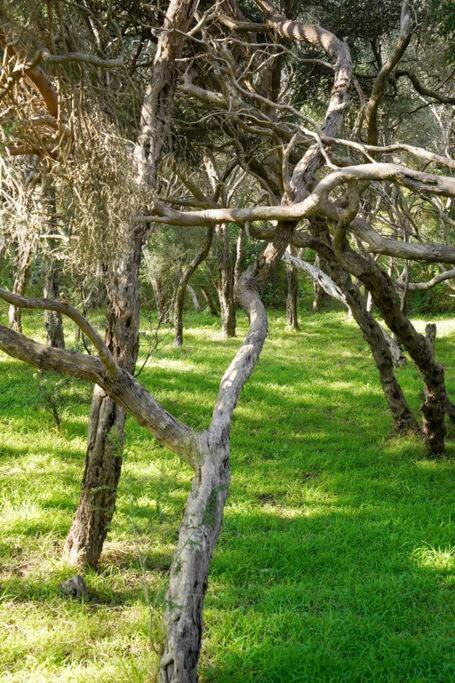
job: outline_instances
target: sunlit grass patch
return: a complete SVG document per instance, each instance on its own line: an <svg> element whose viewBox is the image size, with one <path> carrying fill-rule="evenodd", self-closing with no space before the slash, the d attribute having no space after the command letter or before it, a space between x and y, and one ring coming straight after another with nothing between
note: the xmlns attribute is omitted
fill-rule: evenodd
<svg viewBox="0 0 455 683"><path fill-rule="evenodd" d="M431 568L437 571L455 571L455 546L447 548L421 547L414 550L412 554L412 558L418 565L418 566Z"/></svg>

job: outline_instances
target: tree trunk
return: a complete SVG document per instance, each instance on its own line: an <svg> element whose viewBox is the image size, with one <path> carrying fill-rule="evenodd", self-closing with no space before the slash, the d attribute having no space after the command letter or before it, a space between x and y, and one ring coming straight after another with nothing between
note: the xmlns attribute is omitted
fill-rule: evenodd
<svg viewBox="0 0 455 683"><path fill-rule="evenodd" d="M436 324L432 323L428 323L425 328L425 336L432 350L434 358L435 356L435 347L436 337L437 331ZM450 400L446 392L446 398L445 405L446 413L452 422L455 422L455 407Z"/></svg>
<svg viewBox="0 0 455 683"><path fill-rule="evenodd" d="M155 299L156 306L159 318L164 321L168 318L167 308L166 301L162 288L161 279L157 276L151 276L151 283Z"/></svg>
<svg viewBox="0 0 455 683"><path fill-rule="evenodd" d="M201 285L201 291L204 299L207 305L212 316L216 317L220 316L218 310L215 304L209 287L205 285Z"/></svg>
<svg viewBox="0 0 455 683"><path fill-rule="evenodd" d="M187 289L191 297L192 303L194 308L196 312L200 312L201 310L201 305L198 298L196 290L190 285L189 286L188 284Z"/></svg>
<svg viewBox="0 0 455 683"><path fill-rule="evenodd" d="M226 224L222 224L217 227L218 245L218 267L219 271L218 286L218 293L221 315L221 326L223 338L234 337L236 329L235 294L234 289L234 275L230 255L230 250L228 226Z"/></svg>
<svg viewBox="0 0 455 683"><path fill-rule="evenodd" d="M297 331L299 330L298 315L298 293L299 289L298 272L295 266L288 263L286 267L287 285L286 312L287 324L290 328ZM289 250L291 254L295 255L295 248L289 247Z"/></svg>
<svg viewBox="0 0 455 683"><path fill-rule="evenodd" d="M45 311L44 318L44 325L46 333L47 344L52 347L61 348L65 348L64 332L62 316L59 312L49 311ZM45 274L43 292L44 298L53 299L58 299L60 294L59 289L59 266L50 254L45 261Z"/></svg>
<svg viewBox="0 0 455 683"><path fill-rule="evenodd" d="M267 335L267 316L258 291L281 258L292 234L295 224L279 223L273 242L268 245L262 255L239 279L239 300L249 317L250 327L242 345L221 380L220 387L209 430L201 435L200 446L200 464L196 469L191 492L188 498L170 573L170 582L166 600L165 620L166 636L160 671L160 683L196 683L202 631L202 610L211 558L220 530L230 477L229 466L229 438L233 412L243 387L255 366Z"/></svg>
<svg viewBox="0 0 455 683"><path fill-rule="evenodd" d="M12 291L16 294L23 295L30 279L31 267L31 243L25 243L27 244L18 246L15 272ZM9 311L9 324L11 329L22 334L22 309L10 304Z"/></svg>
<svg viewBox="0 0 455 683"><path fill-rule="evenodd" d="M65 553L69 561L78 565L97 566L105 537L114 512L117 489L121 468L125 417L124 411L96 389L93 394L85 472L80 503L66 542ZM176 80L175 75L175 60L180 54L188 24L196 8L194 0L170 0L159 37L150 80L145 93L137 142L134 152L137 186L145 195L155 189L157 168L166 138L171 117ZM138 353L139 339L139 271L142 248L148 227L145 223L138 227L132 218L131 233L127 249L118 262L110 266L107 282L108 310L106 329L106 344L120 366L133 373ZM163 302L157 301L159 309Z"/></svg>
<svg viewBox="0 0 455 683"><path fill-rule="evenodd" d="M192 489L187 501L171 569L169 586L167 594L165 616L166 640L161 662L160 679L161 683L195 683L197 679L197 669L202 637L202 613L210 562L221 529L224 507L227 495L230 477L229 466L229 445L227 440L224 444L209 444L203 463L193 480Z"/></svg>
<svg viewBox="0 0 455 683"><path fill-rule="evenodd" d="M245 228L243 226L239 226L236 247L236 256L234 270L234 291L237 291L237 289L241 274L242 261L244 256Z"/></svg>
<svg viewBox="0 0 455 683"><path fill-rule="evenodd" d="M327 298L327 294L323 288L319 283L315 281L314 284L314 293L313 302L312 306L313 312L320 312L322 309L324 300L328 299ZM320 270L325 271L325 264L324 260L318 255L316 255L315 260L314 267L322 269Z"/></svg>
<svg viewBox="0 0 455 683"><path fill-rule="evenodd" d="M114 513L118 483L121 471L124 436L125 412L112 401L99 387L95 387L92 399L84 474L79 505L65 543L64 556L68 562L76 566L97 566L108 530ZM139 308L139 285L138 280L142 240L138 237L110 277L107 290L108 304L106 331L106 342L118 363L132 374L138 354Z"/></svg>
<svg viewBox="0 0 455 683"><path fill-rule="evenodd" d="M394 422L394 430L400 434L419 431L417 423L408 405L400 385L395 377L393 360L388 341L381 327L366 309L359 291L347 274L336 280L345 293L352 314L369 346L380 376L381 385Z"/></svg>
<svg viewBox="0 0 455 683"><path fill-rule="evenodd" d="M176 290L174 301L174 334L175 332L174 342L177 347L182 347L183 343L183 312L185 295L189 280L200 264L205 260L209 253L211 247L213 236L213 229L209 228L207 231L203 247L194 257L187 268L182 274Z"/></svg>
<svg viewBox="0 0 455 683"><path fill-rule="evenodd" d="M390 346L391 341L382 328L367 310L362 296L358 288L344 269L336 263L334 254L329 244L330 235L324 223L317 219L313 219L314 231L319 238L315 248L319 250L327 272L324 273L307 263L305 269L326 293L336 298L351 310L353 317L359 326L363 336L369 346L380 376L381 385L394 422L394 430L398 433L403 434L411 431L415 432L419 431L417 423L407 403L402 390L394 374L394 362ZM297 265L301 259L295 259ZM320 239L325 235L325 240Z"/></svg>
<svg viewBox="0 0 455 683"><path fill-rule="evenodd" d="M345 245L343 249L337 249L336 254L339 261L346 269L357 277L371 292L375 304L380 311L388 326L396 336L399 342L410 354L420 371L425 384L425 401L421 407L423 418L423 431L430 456L438 456L444 452L445 429L446 396L444 380L444 367L435 361L430 344L424 336L418 333L403 312L390 277L371 259L364 258Z"/></svg>

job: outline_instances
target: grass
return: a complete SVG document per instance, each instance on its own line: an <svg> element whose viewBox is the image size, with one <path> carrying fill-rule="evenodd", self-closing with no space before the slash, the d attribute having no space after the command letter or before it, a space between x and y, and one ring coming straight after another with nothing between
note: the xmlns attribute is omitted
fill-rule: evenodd
<svg viewBox="0 0 455 683"><path fill-rule="evenodd" d="M269 340L235 414L232 436L232 483L222 535L213 562L205 612L205 636L200 668L202 682L259 683L310 681L455 681L455 662L453 653L454 561L452 514L455 506L451 457L435 462L427 461L420 441L390 438L391 422L366 345L343 313L330 313L303 316L301 333L287 332L282 315L272 314ZM0 655L1 681L141 682L152 680L159 644L159 622L171 555L191 473L129 418L126 453L117 510L99 573L87 574L91 598L80 603L60 596L59 584L73 573L60 562L61 548L77 502L83 463L90 387L73 380L60 386L62 424L59 432L43 402L43 389L30 368L0 354L0 618L4 627ZM147 364L140 378L169 409L198 429L207 425L220 376L240 341L220 341L216 320L189 315L185 349L178 351L166 340ZM448 387L455 396L453 321L440 320L436 354L446 366ZM421 386L416 370L409 362L398 374L413 408L421 403ZM39 317L26 316L26 330L41 335ZM453 439L447 453L454 455ZM142 357L148 347L143 339Z"/></svg>

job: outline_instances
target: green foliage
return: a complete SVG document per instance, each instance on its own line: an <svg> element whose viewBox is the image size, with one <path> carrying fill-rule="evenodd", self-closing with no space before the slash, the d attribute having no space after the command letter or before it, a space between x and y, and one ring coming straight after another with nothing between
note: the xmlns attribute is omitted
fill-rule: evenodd
<svg viewBox="0 0 455 683"><path fill-rule="evenodd" d="M232 481L222 534L214 558L206 602L204 647L201 662L201 682L278 683L285 681L406 681L445 682L455 678L451 645L453 610L453 466L450 460L427 462L421 442L390 438L391 422L367 347L343 312L302 316L302 333L286 332L284 315L271 315L270 334L260 361L236 411L232 434ZM132 420L127 422L126 456L117 509L99 572L86 575L91 597L83 603L62 598L58 584L75 572L61 564L60 553L78 498L85 448L90 388L75 380L65 389L66 403L59 433L43 417L30 368L2 355L0 363L1 588L0 616L4 631L0 652L0 668L11 681L111 681L143 683L152 679L160 643L159 623L170 560L190 482L190 472ZM202 429L209 421L218 381L240 340L220 340L217 322L208 315L189 315L184 350L161 344L140 375L164 405L194 426ZM446 366L449 391L455 393L453 320L438 322L437 356ZM414 410L420 404L421 381L409 362L398 374ZM26 316L26 331L39 338L42 317ZM239 335L247 328L241 319Z"/></svg>

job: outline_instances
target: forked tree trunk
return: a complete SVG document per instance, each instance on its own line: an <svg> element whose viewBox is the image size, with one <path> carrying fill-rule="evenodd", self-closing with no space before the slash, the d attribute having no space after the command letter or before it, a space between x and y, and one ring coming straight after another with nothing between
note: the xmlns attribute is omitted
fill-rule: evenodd
<svg viewBox="0 0 455 683"><path fill-rule="evenodd" d="M219 274L218 283L218 294L220 306L222 335L227 338L235 336L236 328L235 294L234 287L234 274L231 261L230 248L230 244L228 228L227 224L222 224L217 227L218 265Z"/></svg>
<svg viewBox="0 0 455 683"><path fill-rule="evenodd" d="M394 422L394 430L401 435L410 432L419 432L418 425L410 409L400 385L397 380L394 371L394 364L389 344L382 328L366 309L361 295L358 289L347 275L342 273L338 274L332 271L332 275L344 292L353 317L361 329L364 338L369 346L379 374L382 388Z"/></svg>
<svg viewBox="0 0 455 683"><path fill-rule="evenodd" d="M299 286L298 273L296 267L291 264L286 265L287 287L286 309L287 325L292 329L297 331L299 330L298 315L298 296ZM294 250L290 247L291 255Z"/></svg>
<svg viewBox="0 0 455 683"><path fill-rule="evenodd" d="M208 228L203 247L194 257L187 268L182 274L176 290L174 301L174 342L177 347L182 347L183 343L183 312L185 295L189 280L199 266L207 257L211 247L213 236L213 228Z"/></svg>
<svg viewBox="0 0 455 683"><path fill-rule="evenodd" d="M99 387L95 387L92 399L84 473L79 504L66 540L64 555L69 564L82 567L86 566L97 567L103 546L115 509L118 482L121 472L124 436L125 412L112 401ZM108 311L106 329L106 342L120 366L133 373L138 351L139 309L139 286L138 279L142 240L138 235L136 241L125 255L110 278L108 286Z"/></svg>

